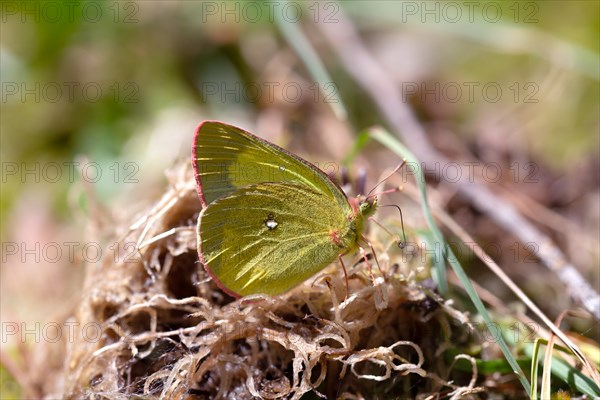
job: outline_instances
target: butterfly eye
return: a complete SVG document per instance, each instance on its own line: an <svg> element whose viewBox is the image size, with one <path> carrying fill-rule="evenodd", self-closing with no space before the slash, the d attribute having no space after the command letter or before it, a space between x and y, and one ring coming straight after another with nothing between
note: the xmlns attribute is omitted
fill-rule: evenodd
<svg viewBox="0 0 600 400"><path fill-rule="evenodd" d="M366 202L362 202L361 204L360 202L360 210L361 214L364 214L368 208L369 206L370 205Z"/></svg>
<svg viewBox="0 0 600 400"><path fill-rule="evenodd" d="M361 209L365 211L366 211L373 207L374 203L371 199L367 199L361 203Z"/></svg>

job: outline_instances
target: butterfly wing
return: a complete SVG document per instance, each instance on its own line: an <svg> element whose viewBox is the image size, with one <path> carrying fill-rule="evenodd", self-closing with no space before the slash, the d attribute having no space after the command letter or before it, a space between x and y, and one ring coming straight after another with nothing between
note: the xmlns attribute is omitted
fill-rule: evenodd
<svg viewBox="0 0 600 400"><path fill-rule="evenodd" d="M325 194L306 185L283 183L262 183L245 187L215 201L202 210L198 223L199 244L198 251L207 270L225 291L235 296L257 293L272 295L281 294L307 279L335 260L339 254L354 249L358 239L356 222L348 219L342 208L333 207Z"/></svg>
<svg viewBox="0 0 600 400"><path fill-rule="evenodd" d="M204 207L217 199L232 193L236 190L250 185L265 182L283 182L301 184L332 199L348 212L352 210L345 195L337 185L330 180L328 176L315 166L277 146L239 128L217 121L204 121L198 126L192 150L192 162L199 190L199 195Z"/></svg>

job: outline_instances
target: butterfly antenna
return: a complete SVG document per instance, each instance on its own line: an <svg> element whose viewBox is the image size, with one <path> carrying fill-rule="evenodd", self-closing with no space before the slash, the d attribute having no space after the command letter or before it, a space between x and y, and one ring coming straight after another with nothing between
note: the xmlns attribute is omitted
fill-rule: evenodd
<svg viewBox="0 0 600 400"><path fill-rule="evenodd" d="M366 196L367 198L372 196L372 192L379 186L387 180L394 174L403 167L406 162L406 159L403 159L403 160L399 165L395 167L393 171L384 178L377 183ZM379 193L377 194L383 194L383 192Z"/></svg>
<svg viewBox="0 0 600 400"><path fill-rule="evenodd" d="M403 239L402 241L399 241L398 245L401 249L405 247L407 242L406 239L405 230L404 228L403 217L401 209L398 205L393 204L391 205L380 205L380 207L394 207L399 211L401 222L401 224ZM389 233L390 233L389 230L381 225L381 224L374 220L373 221L375 222L381 227Z"/></svg>

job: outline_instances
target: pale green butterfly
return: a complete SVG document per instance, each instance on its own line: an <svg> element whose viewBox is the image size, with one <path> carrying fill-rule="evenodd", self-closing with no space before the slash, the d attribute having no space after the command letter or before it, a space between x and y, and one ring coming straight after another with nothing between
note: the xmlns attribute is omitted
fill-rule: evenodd
<svg viewBox="0 0 600 400"><path fill-rule="evenodd" d="M373 195L348 199L339 186L317 167L297 156L240 128L217 121L204 121L197 128L192 149L192 162L202 207L197 226L199 258L208 273L225 292L236 297L260 293L271 295L281 294L296 286L345 254L357 249L362 236L365 218L373 214L377 206L377 198Z"/></svg>

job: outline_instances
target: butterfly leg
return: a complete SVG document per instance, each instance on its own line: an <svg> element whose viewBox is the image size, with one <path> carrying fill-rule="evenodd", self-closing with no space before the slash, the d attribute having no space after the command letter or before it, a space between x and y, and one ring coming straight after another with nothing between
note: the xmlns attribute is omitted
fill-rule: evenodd
<svg viewBox="0 0 600 400"><path fill-rule="evenodd" d="M376 253L373 246L367 239L363 237L363 241L368 245L370 249L374 259L379 271L384 278L385 280L385 276L382 270L378 261ZM371 268L370 264L366 256L366 253L362 247L361 246L360 250L363 257L367 263L372 279L374 279Z"/></svg>
<svg viewBox="0 0 600 400"><path fill-rule="evenodd" d="M347 272L345 265L342 258L342 254L338 255L338 259L342 267L344 273L345 281L345 298L347 299L349 296L349 284Z"/></svg>
<svg viewBox="0 0 600 400"><path fill-rule="evenodd" d="M375 278L373 274L371 265L367 257L366 251L361 247L359 247L359 251L367 266L369 274L370 277L373 282L375 281Z"/></svg>
<svg viewBox="0 0 600 400"><path fill-rule="evenodd" d="M380 293L380 299L384 299L385 295L381 285L378 284L373 274L371 265L368 260L366 251L361 247L359 247L362 256L367 264L369 272L370 277L376 290ZM379 270L385 282L385 277L378 262L374 249L370 242L363 238L370 248Z"/></svg>

